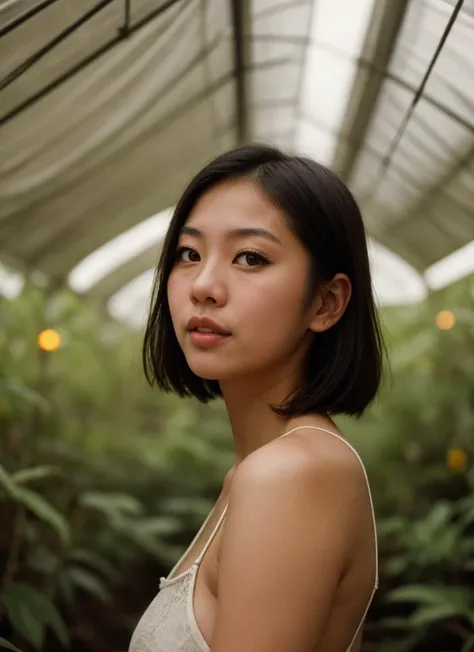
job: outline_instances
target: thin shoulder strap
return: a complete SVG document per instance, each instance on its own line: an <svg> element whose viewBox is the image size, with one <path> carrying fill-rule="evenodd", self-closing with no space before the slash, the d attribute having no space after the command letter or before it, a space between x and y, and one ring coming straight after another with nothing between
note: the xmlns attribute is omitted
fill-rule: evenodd
<svg viewBox="0 0 474 652"><path fill-rule="evenodd" d="M173 567L169 573L166 579L174 579L174 575L177 568L181 565L182 561L186 558L190 551L192 550L195 543L198 539L215 511L217 502L209 512L201 526L198 530L193 539L184 553L178 560Z"/></svg>
<svg viewBox="0 0 474 652"><path fill-rule="evenodd" d="M378 578L379 574L378 563L378 552L377 531L374 506L368 476L363 462L359 454L353 446L344 438L340 435L330 430L316 426L300 426L295 428L294 428L280 436L279 438L283 437L301 429L315 429L326 433L332 435L340 440L350 448L357 458L362 468L368 489L368 493L371 509L373 522L375 541L375 585L374 592L378 587Z"/></svg>
<svg viewBox="0 0 474 652"><path fill-rule="evenodd" d="M219 529L224 519L227 509L227 504L226 504L220 517L216 525L206 543L202 551L194 563L195 565L199 565L201 562Z"/></svg>
<svg viewBox="0 0 474 652"><path fill-rule="evenodd" d="M351 649L364 622L379 583L378 558L378 551L377 532L375 514L368 476L365 467L359 454L351 444L340 435L334 432L321 427L313 426L299 426L287 432L279 437L283 437L297 430L305 428L315 429L334 436L339 439L349 447L358 459L364 473L366 481L372 514L374 532L375 546L375 581L373 589L361 619L349 646L347 652L351 652Z"/></svg>

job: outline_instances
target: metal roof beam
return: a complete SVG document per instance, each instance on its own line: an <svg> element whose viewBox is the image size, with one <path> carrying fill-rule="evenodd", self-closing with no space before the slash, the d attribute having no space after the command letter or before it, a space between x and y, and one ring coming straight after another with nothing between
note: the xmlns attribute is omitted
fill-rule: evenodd
<svg viewBox="0 0 474 652"><path fill-rule="evenodd" d="M82 59L71 68L57 77L34 94L29 96L23 101L5 114L0 116L0 127L7 123L17 115L30 107L98 59L131 35L146 25L175 4L183 0L168 0L139 20L134 25L130 25L130 3L126 0L124 22L123 26L119 27L117 34L101 46ZM88 14L95 13L100 10L102 5L110 4L116 0L103 0L93 10L71 25L66 30L40 50L31 56L1 82L0 85L6 86L28 69L33 63L79 27L88 19Z"/></svg>
<svg viewBox="0 0 474 652"><path fill-rule="evenodd" d="M0 38L18 27L46 9L51 5L55 4L59 0L44 0L34 5L7 23L0 26ZM3 7L0 7L0 14L1 14Z"/></svg>
<svg viewBox="0 0 474 652"><path fill-rule="evenodd" d="M342 123L341 133L350 135L351 146L347 147L347 141L341 139L337 146L332 166L347 183L355 167L355 163L368 130L385 78L385 73L390 62L409 2L409 0L376 0L368 30L366 35L345 116ZM375 61L377 67L368 73L365 61Z"/></svg>
<svg viewBox="0 0 474 652"><path fill-rule="evenodd" d="M235 86L236 92L236 122L237 142L240 146L249 140L249 110L248 87L246 73L246 69L250 60L249 54L250 42L248 35L251 22L250 13L250 0L230 0L232 20L234 63Z"/></svg>

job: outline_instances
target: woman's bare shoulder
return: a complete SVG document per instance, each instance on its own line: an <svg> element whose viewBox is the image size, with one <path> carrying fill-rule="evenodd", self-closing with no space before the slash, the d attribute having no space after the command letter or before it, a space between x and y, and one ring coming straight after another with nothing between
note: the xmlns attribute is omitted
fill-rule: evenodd
<svg viewBox="0 0 474 652"><path fill-rule="evenodd" d="M318 485L322 481L340 480L342 476L347 480L353 480L355 484L364 487L366 493L364 468L359 457L340 432L336 431L337 437L330 433L305 426L287 436L275 440L251 453L233 472L232 483L238 478L239 484L251 482L253 478L267 479L271 483L271 477L281 479L288 476L293 479L297 477L302 480L306 478L311 487L313 481Z"/></svg>
<svg viewBox="0 0 474 652"><path fill-rule="evenodd" d="M264 651L277 649L314 649L322 637L340 579L346 566L357 524L358 485L361 472L358 460L343 443L336 447L332 439L324 446L309 449L303 440L297 441L289 436L273 441L250 454L235 469L230 490L229 506L223 532L219 573L219 603L213 651L219 652L254 648Z"/></svg>

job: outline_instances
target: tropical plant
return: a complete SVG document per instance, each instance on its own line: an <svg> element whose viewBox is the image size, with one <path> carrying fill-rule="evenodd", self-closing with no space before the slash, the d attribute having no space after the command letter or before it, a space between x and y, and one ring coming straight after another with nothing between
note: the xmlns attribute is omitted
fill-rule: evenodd
<svg viewBox="0 0 474 652"><path fill-rule="evenodd" d="M50 292L29 282L17 300L0 299L0 648L27 652L31 650L101 652L126 649L131 630L157 588L159 576L177 559L210 509L226 470L233 464L229 423L220 401L207 405L158 394L146 386L140 370L140 335L118 324L67 291ZM392 373L379 400L361 421L338 420L366 463L377 510L381 569L381 582L366 627L365 652L474 652L474 467L474 311L474 282L471 277L421 304L382 311L392 364ZM60 334L61 346L51 353L38 348L38 333L48 326ZM436 327L436 315L443 309L452 311L455 327L445 330Z"/></svg>

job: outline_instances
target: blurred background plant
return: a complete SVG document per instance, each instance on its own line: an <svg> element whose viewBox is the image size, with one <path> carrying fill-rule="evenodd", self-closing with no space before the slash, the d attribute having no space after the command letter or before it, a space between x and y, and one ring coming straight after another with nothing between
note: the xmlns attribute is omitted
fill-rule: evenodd
<svg viewBox="0 0 474 652"><path fill-rule="evenodd" d="M16 299L0 298L0 611L0 646L12 650L103 652L126 650L130 634L141 612L157 590L158 580L180 555L210 509L226 470L233 464L229 425L221 402L204 405L160 394L146 385L140 368L140 335L105 316L67 291L50 293L28 282ZM386 652L456 652L474 650L474 318L474 277L470 277L416 305L382 310L392 369L379 400L361 421L337 420L362 455L370 476L378 516L381 580L366 628L364 650Z"/></svg>

